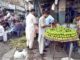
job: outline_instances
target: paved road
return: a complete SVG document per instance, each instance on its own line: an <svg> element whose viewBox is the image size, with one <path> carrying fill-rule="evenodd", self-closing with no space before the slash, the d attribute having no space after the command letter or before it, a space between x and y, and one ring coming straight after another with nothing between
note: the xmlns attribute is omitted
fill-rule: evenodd
<svg viewBox="0 0 80 60"><path fill-rule="evenodd" d="M11 49L8 43L6 43L0 42L0 60L1 60L2 56Z"/></svg>
<svg viewBox="0 0 80 60"><path fill-rule="evenodd" d="M57 46L56 50L55 51L55 56L53 57L53 51L54 53L53 46L50 47L46 49L47 51L43 53L46 55L42 56L40 55L38 50L38 46L36 42L35 45L35 47L34 48L36 49L32 50L28 50L28 55L29 55L28 59L24 59L27 60L53 60L53 59L54 58L54 60L62 60L60 59L63 57L68 57L68 53L66 53L62 48L61 50L60 46ZM5 43L0 43L0 60L1 58L2 57L4 53L9 52L10 48L10 46L8 44L8 43L3 44ZM78 53L73 53L72 56L75 60L80 60L80 55L76 54ZM16 59L12 59L12 58L9 60L16 60ZM23 59L17 59L19 60L25 60ZM11 53L11 55L12 55L12 54Z"/></svg>

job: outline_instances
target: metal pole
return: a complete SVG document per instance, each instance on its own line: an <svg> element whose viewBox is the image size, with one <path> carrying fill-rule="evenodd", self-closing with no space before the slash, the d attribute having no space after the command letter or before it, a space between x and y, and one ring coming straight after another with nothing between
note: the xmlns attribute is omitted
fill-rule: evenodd
<svg viewBox="0 0 80 60"><path fill-rule="evenodd" d="M55 41L54 43L54 48L53 52L54 50L53 55L53 60L55 60L55 55L56 49L55 51L56 43Z"/></svg>
<svg viewBox="0 0 80 60"><path fill-rule="evenodd" d="M73 43L71 41L70 45L69 56L68 60L71 60L71 56L73 49Z"/></svg>

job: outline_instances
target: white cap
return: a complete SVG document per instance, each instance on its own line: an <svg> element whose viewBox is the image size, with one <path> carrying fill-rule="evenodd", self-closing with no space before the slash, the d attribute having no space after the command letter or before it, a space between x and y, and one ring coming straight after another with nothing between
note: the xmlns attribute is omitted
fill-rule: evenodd
<svg viewBox="0 0 80 60"><path fill-rule="evenodd" d="M27 2L32 1L34 0L25 0Z"/></svg>
<svg viewBox="0 0 80 60"><path fill-rule="evenodd" d="M55 5L59 4L58 3L58 0L55 0Z"/></svg>
<svg viewBox="0 0 80 60"><path fill-rule="evenodd" d="M29 2L29 6L28 4L29 8L28 6L29 10L34 9L34 5L30 3Z"/></svg>
<svg viewBox="0 0 80 60"><path fill-rule="evenodd" d="M53 2L51 9L54 10L55 10L55 4Z"/></svg>

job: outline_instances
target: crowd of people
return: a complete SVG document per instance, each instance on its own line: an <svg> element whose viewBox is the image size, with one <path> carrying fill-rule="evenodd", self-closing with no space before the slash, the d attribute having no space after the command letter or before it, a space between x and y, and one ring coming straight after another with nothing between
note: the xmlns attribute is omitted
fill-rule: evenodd
<svg viewBox="0 0 80 60"><path fill-rule="evenodd" d="M34 38L35 38L36 33L38 33L38 45L39 45L39 53L42 55L44 54L44 49L46 46L49 46L50 42L44 39L44 33L46 28L51 27L52 28L52 27L55 28L57 26L61 25L54 19L55 18L50 15L50 10L47 9L44 9L42 10L42 16L39 18L39 20L37 20L37 18L35 17L35 10L33 9L30 10L29 14L26 16L26 30L25 31L26 32L26 39L27 39L27 43L26 44L27 44L27 46L29 49L32 49L33 47ZM80 32L80 28L79 27L80 27L80 18L78 16L76 20L77 24L76 23L78 29L77 30L78 30L78 32ZM74 42L74 49L78 47L78 45L77 42ZM69 50L70 43L66 43L66 49L68 47ZM78 24L78 25L77 24ZM79 33L78 33L79 34Z"/></svg>
<svg viewBox="0 0 80 60"><path fill-rule="evenodd" d="M10 38L14 36L18 36L19 37L24 30L25 28L25 26L23 22L20 18L21 17L13 12L7 11L4 9L0 8L0 41L7 41L9 37ZM3 38L3 39L2 40L2 38Z"/></svg>

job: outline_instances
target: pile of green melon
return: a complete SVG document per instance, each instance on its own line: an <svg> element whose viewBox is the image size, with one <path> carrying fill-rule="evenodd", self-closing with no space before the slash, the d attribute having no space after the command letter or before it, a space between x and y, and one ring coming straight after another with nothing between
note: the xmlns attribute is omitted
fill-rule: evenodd
<svg viewBox="0 0 80 60"><path fill-rule="evenodd" d="M73 29L60 26L59 26L55 28L50 28L46 29L45 34L44 32L45 37L50 38L48 39L60 40L58 41L63 40L71 40L76 38L77 37L77 33L75 29L74 31Z"/></svg>

